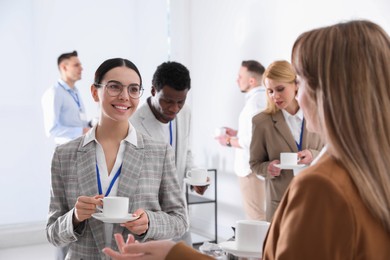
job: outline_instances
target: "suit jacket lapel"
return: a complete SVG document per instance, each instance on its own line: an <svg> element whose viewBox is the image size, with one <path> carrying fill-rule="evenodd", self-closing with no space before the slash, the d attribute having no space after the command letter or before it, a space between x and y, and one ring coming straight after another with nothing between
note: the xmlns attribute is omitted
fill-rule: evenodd
<svg viewBox="0 0 390 260"><path fill-rule="evenodd" d="M142 122L142 125L146 133L150 136L156 138L154 137L159 136L159 134L157 130L156 125L157 120L154 118L154 114L152 119L152 117L145 117Z"/></svg>
<svg viewBox="0 0 390 260"><path fill-rule="evenodd" d="M80 190L80 195L87 196L94 196L98 194L96 172L96 142L91 142L83 147L83 143L84 139L82 139L78 152L77 161L77 172ZM97 220L93 218L87 220L88 222L95 240L98 248L102 250L105 246L104 241L104 227L102 222Z"/></svg>
<svg viewBox="0 0 390 260"><path fill-rule="evenodd" d="M303 132L302 137L302 141L301 148L302 150L306 149L307 145L307 140L305 139L308 139L308 132L306 130L306 120L303 120L303 126L302 130Z"/></svg>
<svg viewBox="0 0 390 260"><path fill-rule="evenodd" d="M178 169L178 154L184 152L185 150L184 148L186 144L184 141L179 141L181 140L185 140L187 137L184 136L187 132L185 128L186 126L183 116L182 116L184 111L181 111L177 114L176 119L176 137L175 144L176 142L175 157L175 164Z"/></svg>
<svg viewBox="0 0 390 260"><path fill-rule="evenodd" d="M125 151L122 166L122 171L119 179L117 196L122 196L130 198L130 206L132 204L136 190L138 187L139 176L140 176L143 165L142 164L144 160L144 146L142 137L140 133L137 133L137 148L132 144L126 143ZM137 209L130 208L129 211L133 211Z"/></svg>
<svg viewBox="0 0 390 260"><path fill-rule="evenodd" d="M284 118L283 114L281 110L278 111L278 112L273 115L272 116L273 121L276 129L281 135L288 145L293 152L298 152L298 149L293 136Z"/></svg>
<svg viewBox="0 0 390 260"><path fill-rule="evenodd" d="M80 188L80 194L86 196L92 196L97 195L98 191L97 190L96 165L96 151L95 146L96 146L95 142L90 142L83 148L83 141L81 141L79 149L77 153L77 171L78 181Z"/></svg>
<svg viewBox="0 0 390 260"><path fill-rule="evenodd" d="M159 134L156 129L156 125L157 121L147 102L146 102L140 107L139 111L140 115L140 122L142 126L145 133L150 136L155 138Z"/></svg>
<svg viewBox="0 0 390 260"><path fill-rule="evenodd" d="M132 144L126 143L126 147L122 164L122 171L119 179L117 196L128 197L130 206L129 207L129 212L132 213L137 209L133 207L134 195L138 187L139 177L141 173L143 159L145 155L144 152L144 146L143 139L140 133L137 132L137 147ZM119 225L114 225L114 233L122 233L125 229Z"/></svg>

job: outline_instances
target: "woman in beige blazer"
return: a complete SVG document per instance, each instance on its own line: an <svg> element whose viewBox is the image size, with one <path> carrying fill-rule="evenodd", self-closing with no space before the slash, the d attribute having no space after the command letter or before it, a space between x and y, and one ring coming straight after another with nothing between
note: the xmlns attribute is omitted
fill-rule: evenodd
<svg viewBox="0 0 390 260"><path fill-rule="evenodd" d="M153 140L149 137L138 133L129 122L129 118L137 108L142 91L142 80L137 67L131 62L125 59L115 58L103 62L96 71L94 83L91 87L92 96L99 105L101 113L98 124L85 135L56 148L52 162L50 207L46 231L48 239L55 246L70 246L65 259L105 259L102 249L108 246L117 247L112 234L118 233L125 238L131 233L140 241L180 237L188 228L187 212L175 171L174 152L170 145ZM105 196L120 196L129 198L129 212L139 219L132 221L123 221L119 223L104 223L99 219L95 219L96 207L102 205L101 198Z"/></svg>
<svg viewBox="0 0 390 260"><path fill-rule="evenodd" d="M265 111L258 114L253 117L253 133L250 148L250 165L253 172L265 178L266 196L266 220L271 221L273 215L294 175L292 170L282 170L274 165L280 164L280 153L285 152L292 152L297 153L301 164L310 164L322 148L322 144L318 135L307 131L304 117L295 97L297 92L296 75L290 63L286 61L276 61L270 64L263 75L264 86L266 87L267 95L267 107Z"/></svg>

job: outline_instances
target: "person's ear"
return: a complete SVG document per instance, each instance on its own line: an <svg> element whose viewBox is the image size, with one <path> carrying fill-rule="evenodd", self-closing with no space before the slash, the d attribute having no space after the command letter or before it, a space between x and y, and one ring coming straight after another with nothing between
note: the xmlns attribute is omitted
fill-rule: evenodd
<svg viewBox="0 0 390 260"><path fill-rule="evenodd" d="M91 93L93 98L95 102L99 102L98 89L93 83L91 86Z"/></svg>
<svg viewBox="0 0 390 260"><path fill-rule="evenodd" d="M156 95L157 91L153 85L151 88L151 95L154 96Z"/></svg>
<svg viewBox="0 0 390 260"><path fill-rule="evenodd" d="M62 63L60 65L61 71L62 71L66 72L67 70L67 66L68 62L65 60L66 61L62 61Z"/></svg>
<svg viewBox="0 0 390 260"><path fill-rule="evenodd" d="M258 84L257 81L255 77L250 77L249 80L249 85L253 87L256 86L260 85Z"/></svg>

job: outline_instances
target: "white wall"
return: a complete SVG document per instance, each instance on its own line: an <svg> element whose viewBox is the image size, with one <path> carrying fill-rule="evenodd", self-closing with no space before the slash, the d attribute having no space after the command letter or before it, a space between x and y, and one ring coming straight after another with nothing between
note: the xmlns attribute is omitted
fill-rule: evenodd
<svg viewBox="0 0 390 260"><path fill-rule="evenodd" d="M124 57L133 61L138 67L143 75L145 94L142 100L149 95L151 78L156 66L167 59L168 47L167 40L166 1L142 0L117 0L113 1L97 0L85 0L81 1L71 0L0 0L0 51L1 55L0 64L1 81L0 110L1 127L0 134L1 149L0 154L0 172L1 176L0 187L2 194L0 198L0 247L9 241L9 231L20 227L21 223L34 223L21 226L28 228L38 224L43 229L48 211L51 157L54 145L44 134L42 114L40 100L44 91L58 79L57 58L61 53L77 50L84 68L82 80L76 83L81 92L89 117L97 115L97 108L89 92L95 70L105 59L115 57Z"/></svg>
<svg viewBox="0 0 390 260"><path fill-rule="evenodd" d="M58 79L56 60L59 54L77 49L84 67L83 79L77 83L82 93L89 117L96 115L97 109L89 95L89 87L93 80L93 74L98 65L107 58L122 56L134 61L141 71L146 89L142 102L149 95L151 78L156 66L168 58L182 62L191 70L192 86L188 102L193 108L193 149L196 163L201 166L219 169L219 232L223 239L232 236L230 228L234 221L244 217L237 180L233 172L234 149L220 147L213 138L214 128L221 126L237 127L238 115L244 103L244 96L239 92L235 82L240 62L244 59L257 59L266 66L275 59L289 59L292 45L297 36L305 30L352 18L365 18L373 20L390 32L390 3L385 0L330 0L324 1L302 0L298 1L278 0L273 1L251 0L170 0L170 46L167 40L167 0L116 0L112 1L96 0L0 0L0 69L2 84L0 99L0 118L2 125L0 132L0 177L1 198L0 226L32 222L44 222L48 211L50 165L53 143L44 135L40 99L42 92ZM0 248L2 242L0 233Z"/></svg>

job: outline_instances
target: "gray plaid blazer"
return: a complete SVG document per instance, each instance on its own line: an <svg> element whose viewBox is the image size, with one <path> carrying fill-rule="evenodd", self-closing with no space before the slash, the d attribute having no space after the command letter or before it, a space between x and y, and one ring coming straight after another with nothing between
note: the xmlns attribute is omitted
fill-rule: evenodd
<svg viewBox="0 0 390 260"><path fill-rule="evenodd" d="M121 174L119 179L117 196L124 196L129 197L129 209L131 213L140 208L144 208L149 218L149 229L142 237L134 236L139 240L143 241L148 240L167 239L183 235L188 228L188 217L183 198L175 171L174 153L172 148L167 144L153 140L141 133L137 133L137 147L126 142L126 145ZM76 201L79 196L93 196L98 194L96 172L96 142L91 142L83 147L84 135L66 144L57 147L53 156L51 172L51 192L50 205L46 230L48 240L55 246L71 246L66 259L105 259L105 255L101 252L104 247L104 223L93 218L84 221L77 229L73 229L72 218ZM126 240L129 231L118 224L114 224L113 233L122 233ZM117 247L113 237L112 249Z"/></svg>

